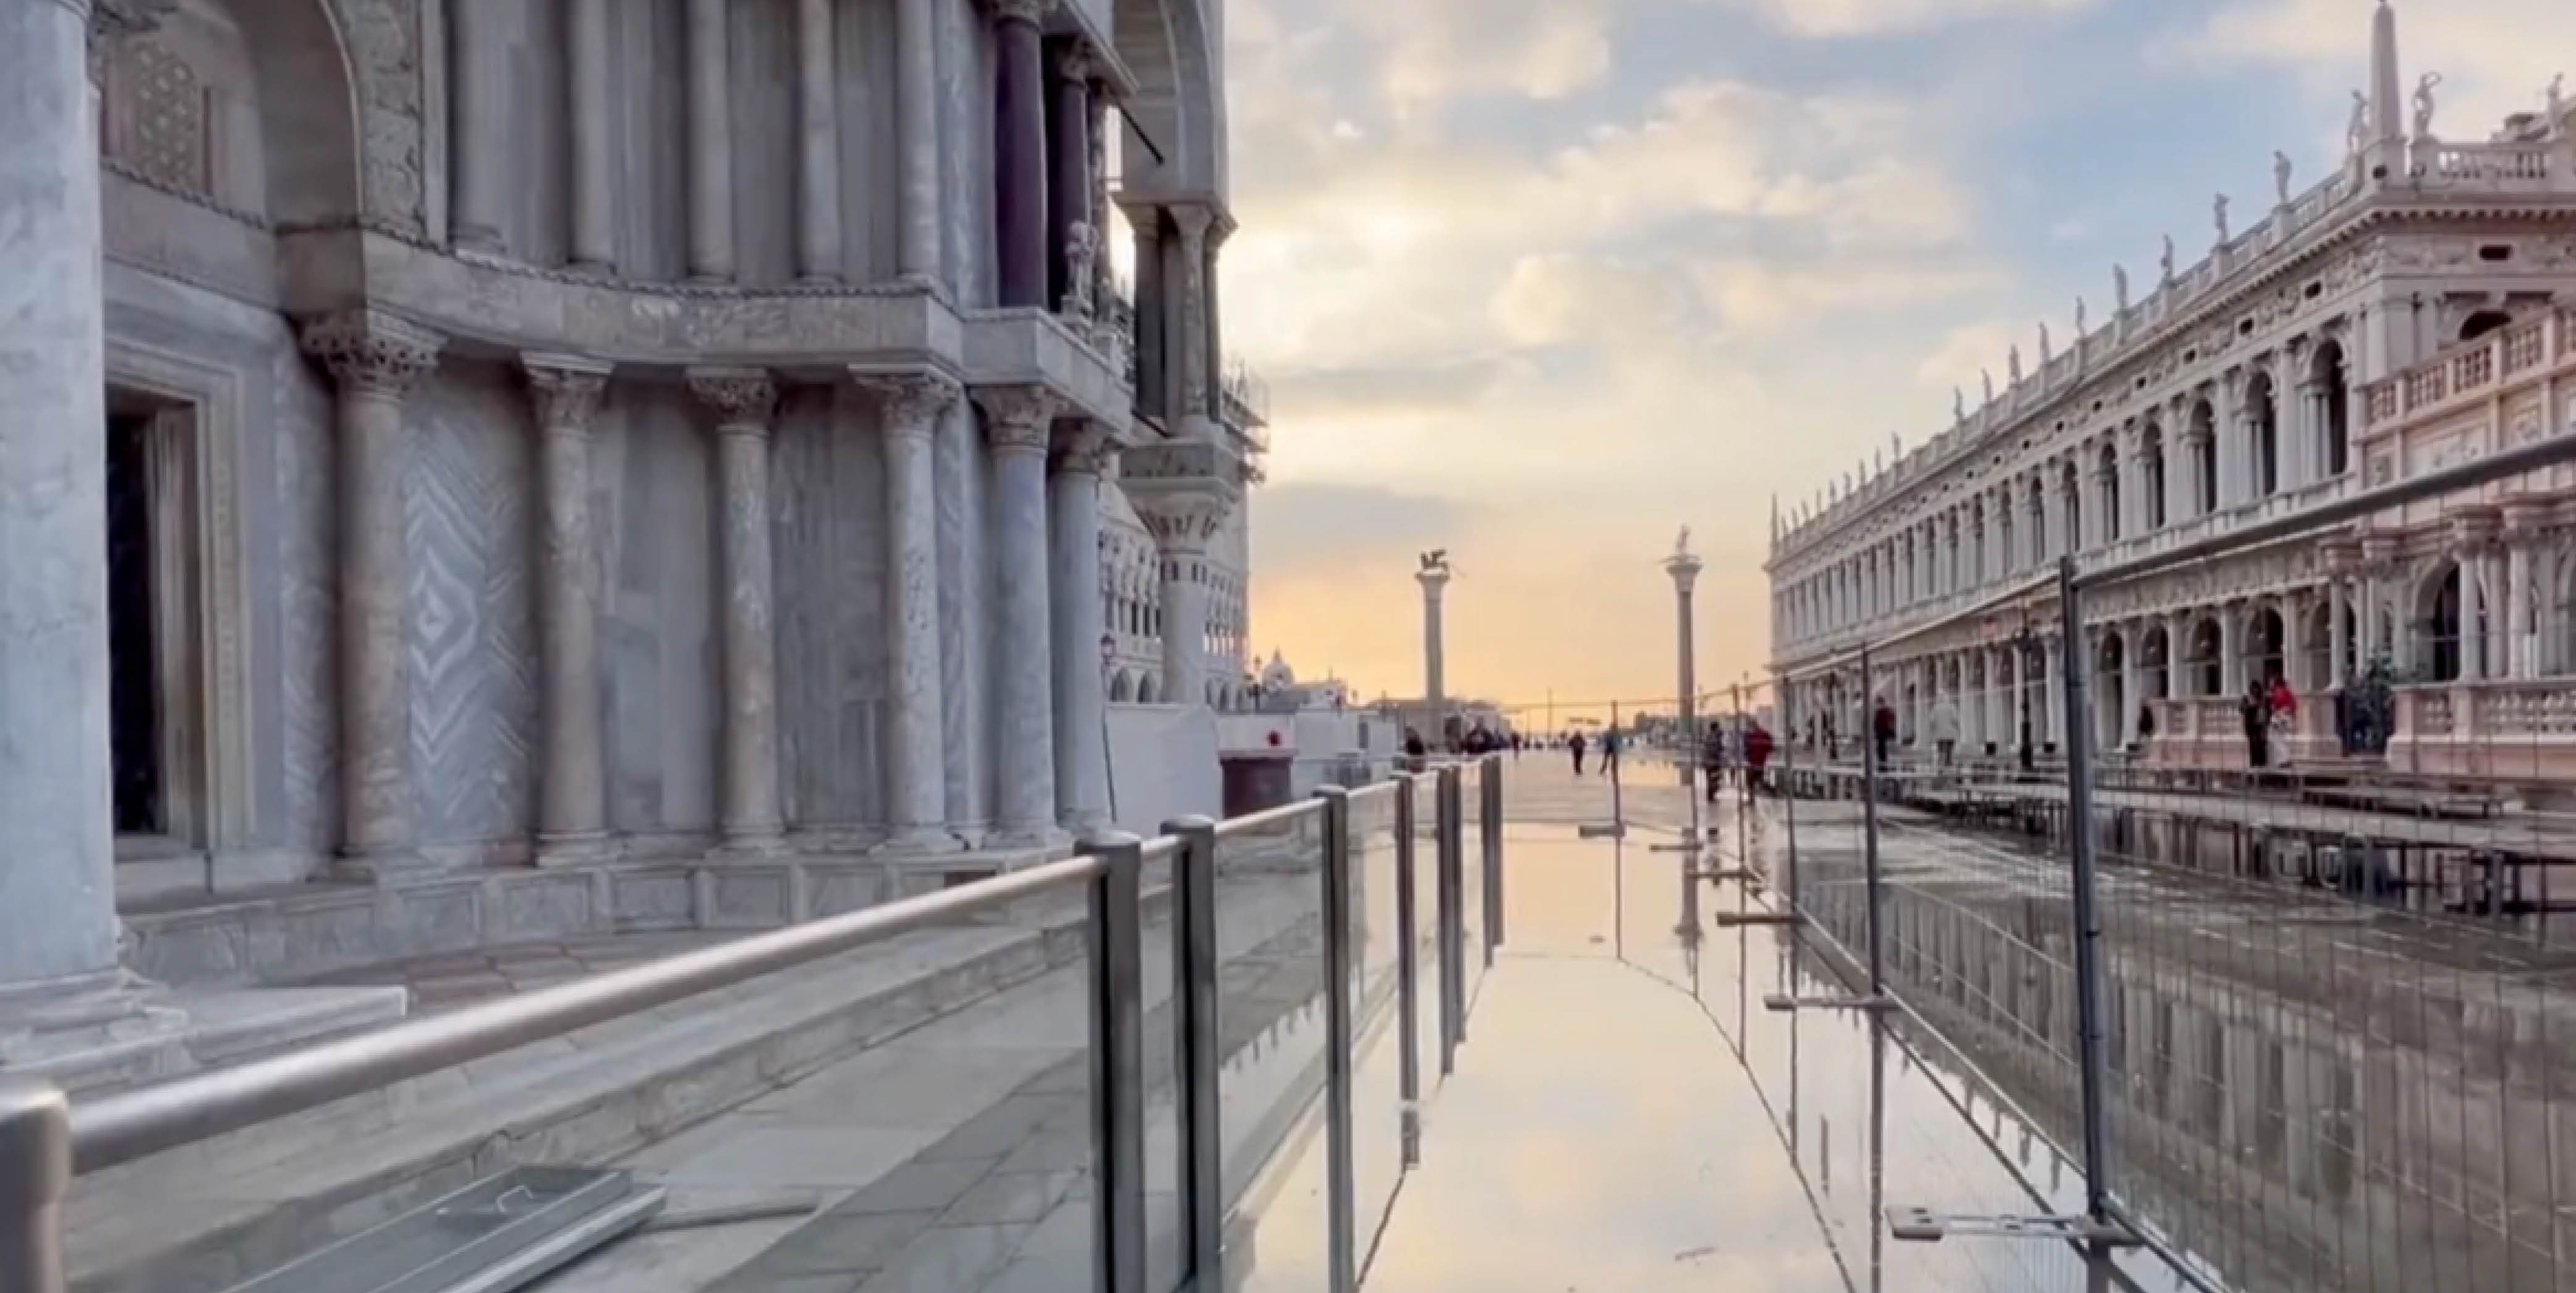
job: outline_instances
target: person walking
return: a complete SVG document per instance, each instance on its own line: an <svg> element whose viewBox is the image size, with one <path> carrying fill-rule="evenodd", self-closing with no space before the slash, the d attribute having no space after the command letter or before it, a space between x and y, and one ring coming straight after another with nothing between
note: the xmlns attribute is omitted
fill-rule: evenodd
<svg viewBox="0 0 2576 1293"><path fill-rule="evenodd" d="M1749 720L1742 739L1746 785L1749 793L1760 794L1764 790L1767 761L1772 751L1773 737L1757 720Z"/></svg>
<svg viewBox="0 0 2576 1293"><path fill-rule="evenodd" d="M1723 724L1711 721L1707 727L1702 743L1701 757L1705 786L1705 798L1707 802L1717 802L1726 780L1729 761L1728 740Z"/></svg>
<svg viewBox="0 0 2576 1293"><path fill-rule="evenodd" d="M1567 743L1571 756L1574 775L1579 777L1583 775L1587 745L1586 738L1578 731L1569 737Z"/></svg>
<svg viewBox="0 0 2576 1293"><path fill-rule="evenodd" d="M1616 778L1621 748L1621 739L1615 728L1604 732L1600 748L1601 757L1600 761L1601 775Z"/></svg>
<svg viewBox="0 0 2576 1293"><path fill-rule="evenodd" d="M2268 690L2260 678L2249 680L2246 692L2240 701L2240 717L2247 745L2249 767L2260 770L2269 764L2269 736L2272 708Z"/></svg>
<svg viewBox="0 0 2576 1293"><path fill-rule="evenodd" d="M1883 698L1877 699L1872 717L1872 738L1875 744L1877 766L1883 771L1889 766L1893 744L1897 734L1897 717L1894 710Z"/></svg>
<svg viewBox="0 0 2576 1293"><path fill-rule="evenodd" d="M1947 696L1935 700L1930 722L1931 734L1937 753L1939 766L1945 770L1951 766L1959 737L1959 716L1955 705Z"/></svg>
<svg viewBox="0 0 2576 1293"><path fill-rule="evenodd" d="M1403 748L1408 770L1415 772L1423 771L1427 765L1427 747L1418 730L1409 726L1405 733Z"/></svg>

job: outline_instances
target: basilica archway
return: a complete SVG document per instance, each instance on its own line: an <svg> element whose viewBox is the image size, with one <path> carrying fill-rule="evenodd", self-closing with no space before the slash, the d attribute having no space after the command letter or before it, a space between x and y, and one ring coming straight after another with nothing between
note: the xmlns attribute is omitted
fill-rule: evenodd
<svg viewBox="0 0 2576 1293"><path fill-rule="evenodd" d="M2464 594L2466 590L2462 572L2458 562L2445 560L2418 586L2415 604L2415 620L2423 634L2415 660L2431 681L2450 682L2461 678L2463 659Z"/></svg>

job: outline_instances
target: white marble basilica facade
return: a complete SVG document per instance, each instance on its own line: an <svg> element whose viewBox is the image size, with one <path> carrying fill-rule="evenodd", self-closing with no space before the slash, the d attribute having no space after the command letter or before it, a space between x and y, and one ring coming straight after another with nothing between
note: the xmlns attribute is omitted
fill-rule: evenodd
<svg viewBox="0 0 2576 1293"><path fill-rule="evenodd" d="M0 11L0 770L0 1067L69 1002L117 980L260 983L374 958L611 929L775 925L1054 853L1105 820L1106 655L1151 655L1159 696L1201 697L1242 670L1209 648L1239 637L1243 491L1258 472L1258 403L1223 364L1215 280L1228 214L1220 0L14 0ZM1152 542L1155 632L1114 631L1104 554L1124 524ZM1110 239L1133 245L1133 293L1110 270Z"/></svg>
<svg viewBox="0 0 2576 1293"><path fill-rule="evenodd" d="M2043 326L2031 370L2014 350L2004 383L1916 451L1856 473L1773 525L1773 658L1791 728L1802 740L1829 720L1850 756L1872 698L1896 709L1905 752L1929 756L1932 719L1946 704L1969 757L2014 756L2027 710L2034 745L2052 754L2064 737L2053 571L2067 553L2089 569L2145 561L2150 573L2090 591L2083 605L2095 747L2166 763L2243 766L2249 756L2236 705L2251 681L2284 676L2305 699L2285 754L2297 761L2363 760L2432 773L2576 780L2576 469L2554 468L2222 557L2155 566L2159 553L2546 435L2576 434L2576 110L2556 85L2480 143L2445 138L2437 129L2438 76L2401 82L2395 11L2384 2L2374 14L2369 92L2357 95L2347 157L2303 192L2277 154L2274 204L2250 229L2231 230L2224 197L2215 206L2215 243L2197 265L2164 265L2136 296L2119 270L2109 316L2054 353ZM2393 680L2394 733L2356 749L2336 711L2364 672ZM1873 646L1872 696L1864 697L1851 666L1862 643Z"/></svg>

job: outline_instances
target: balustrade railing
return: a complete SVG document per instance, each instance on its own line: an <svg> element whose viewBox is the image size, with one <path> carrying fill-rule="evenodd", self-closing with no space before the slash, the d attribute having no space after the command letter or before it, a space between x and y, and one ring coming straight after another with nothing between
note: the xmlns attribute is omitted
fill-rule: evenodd
<svg viewBox="0 0 2576 1293"><path fill-rule="evenodd" d="M2365 429L2376 429L2403 418L2440 413L2490 395L2505 382L2535 378L2545 371L2576 362L2576 308L2561 307L2440 353L2420 365L2364 387L2362 400Z"/></svg>

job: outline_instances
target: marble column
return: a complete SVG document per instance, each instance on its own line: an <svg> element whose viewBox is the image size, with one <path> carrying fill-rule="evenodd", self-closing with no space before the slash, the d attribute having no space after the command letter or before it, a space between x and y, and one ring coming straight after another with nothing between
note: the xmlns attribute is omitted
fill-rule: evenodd
<svg viewBox="0 0 2576 1293"><path fill-rule="evenodd" d="M451 237L456 248L496 255L505 249L502 234L514 196L510 166L517 127L509 111L514 100L505 20L513 0L449 0L449 59L454 106L451 151L452 192Z"/></svg>
<svg viewBox="0 0 2576 1293"><path fill-rule="evenodd" d="M943 280L940 120L937 75L938 61L937 0L895 0L895 93L899 140L900 202L898 260L901 276L924 284Z"/></svg>
<svg viewBox="0 0 2576 1293"><path fill-rule="evenodd" d="M2533 614L2533 548L2536 532L2545 514L2538 508L2509 505L2506 511L2505 543L2506 549L2504 573L2508 651L2508 676L2519 680L2541 676L2541 652Z"/></svg>
<svg viewBox="0 0 2576 1293"><path fill-rule="evenodd" d="M1128 497L1155 540L1158 549L1163 610L1161 642L1167 701L1183 705L1206 704L1206 643L1210 547L1233 504L1233 499L1214 489L1142 492L1130 487Z"/></svg>
<svg viewBox="0 0 2576 1293"><path fill-rule="evenodd" d="M0 903L0 1019L15 1014L12 1004L112 985L118 970L118 926L115 910L104 460L105 391L97 116L87 51L91 28L86 5L37 2L0 6L0 205L0 255L7 281L0 303L0 522L0 697Z"/></svg>
<svg viewBox="0 0 2576 1293"><path fill-rule="evenodd" d="M1161 231L1165 217L1161 208L1139 204L1127 207L1132 235L1135 281L1134 334L1136 412L1165 419L1166 425L1175 425L1176 412L1170 406L1167 319L1168 308Z"/></svg>
<svg viewBox="0 0 2576 1293"><path fill-rule="evenodd" d="M996 702L997 843L1011 847L1043 847L1060 843L1056 770L1055 702L1052 685L1051 616L1048 504L1046 467L1057 400L1039 387L999 387L976 390L991 459L996 644L992 672ZM1096 647L1083 658L1086 664L1096 661Z"/></svg>
<svg viewBox="0 0 2576 1293"><path fill-rule="evenodd" d="M616 262L614 216L617 193L614 183L609 15L610 0L568 0L565 23L570 169L567 203L569 223L568 256L575 268L596 273L613 272Z"/></svg>
<svg viewBox="0 0 2576 1293"><path fill-rule="evenodd" d="M721 281L734 277L733 198L729 72L729 0L687 0L688 268L692 280Z"/></svg>
<svg viewBox="0 0 2576 1293"><path fill-rule="evenodd" d="M1177 337L1169 350L1167 365L1176 369L1178 406L1176 421L1186 434L1205 434L1189 430L1194 423L1205 424L1213 417L1207 353L1206 247L1214 213L1204 206L1185 204L1170 208L1180 234L1181 283L1178 290L1180 318Z"/></svg>
<svg viewBox="0 0 2576 1293"><path fill-rule="evenodd" d="M1424 694L1436 731L1425 734L1427 740L1438 741L1446 735L1439 730L1446 715L1444 613L1445 589L1452 577L1445 566L1420 571L1416 576L1423 595Z"/></svg>
<svg viewBox="0 0 2576 1293"><path fill-rule="evenodd" d="M536 412L542 517L535 604L540 642L541 739L537 843L540 864L585 861L603 855L606 843L603 693L597 634L601 564L591 512L590 456L592 427L613 366L578 356L530 354L522 358Z"/></svg>
<svg viewBox="0 0 2576 1293"><path fill-rule="evenodd" d="M775 379L763 369L708 367L688 370L690 390L716 414L718 494L721 507L719 586L724 704L719 822L726 853L759 857L779 850L781 831L772 541L770 452L777 398Z"/></svg>
<svg viewBox="0 0 2576 1293"><path fill-rule="evenodd" d="M2219 607L2218 616L2221 662L2221 696L2236 697L2243 693L2247 680L2243 656L2245 649L2245 608L2237 603Z"/></svg>
<svg viewBox="0 0 2576 1293"><path fill-rule="evenodd" d="M888 537L885 608L889 660L888 737L881 743L888 781L889 851L914 853L952 850L959 841L945 829L943 693L938 615L938 564L935 489L934 437L939 418L962 394L954 378L925 368L905 373L858 373L859 381L881 400Z"/></svg>
<svg viewBox="0 0 2576 1293"><path fill-rule="evenodd" d="M1687 743L1699 740L1696 706L1694 587L1705 564L1696 556L1684 550L1667 559L1663 566L1674 585L1676 602L1677 694L1678 725Z"/></svg>
<svg viewBox="0 0 2576 1293"><path fill-rule="evenodd" d="M2121 712L2116 715L2114 727L2120 746L2124 748L2138 740L2137 717L2144 703L2140 669L2140 660L2144 631L2142 622L2122 627Z"/></svg>
<svg viewBox="0 0 2576 1293"><path fill-rule="evenodd" d="M2346 687L2350 679L2351 633L2346 612L2350 575L2339 571L2330 576L2325 588L2325 601L2328 617L2329 657L2328 686L2336 691Z"/></svg>
<svg viewBox="0 0 2576 1293"><path fill-rule="evenodd" d="M986 0L994 22L994 213L998 303L1003 306L1047 306L1050 253L1047 234L1048 212L1045 75L1040 23L1052 0Z"/></svg>
<svg viewBox="0 0 2576 1293"><path fill-rule="evenodd" d="M1100 554L1100 493L1106 468L1119 446L1104 428L1086 421L1060 423L1053 446L1053 472L1049 485L1051 639L1054 675L1057 820L1079 839L1107 828L1109 817Z"/></svg>
<svg viewBox="0 0 2576 1293"><path fill-rule="evenodd" d="M1046 115L1049 137L1047 176L1047 249L1050 274L1047 304L1052 309L1065 309L1068 299L1097 295L1077 290L1076 276L1091 276L1098 256L1078 257L1073 250L1078 239L1089 238L1095 248L1102 225L1095 223L1091 149L1093 60L1085 43L1076 39L1065 43L1049 72L1050 105Z"/></svg>
<svg viewBox="0 0 2576 1293"><path fill-rule="evenodd" d="M835 70L836 0L797 0L795 43L798 55L798 125L799 133L797 231L799 277L808 282L832 281L841 275L840 150Z"/></svg>
<svg viewBox="0 0 2576 1293"><path fill-rule="evenodd" d="M336 426L339 570L339 657L343 854L364 874L416 864L411 753L408 592L405 498L408 452L402 401L411 384L434 367L442 341L437 336L388 314L370 310L327 317L306 327L302 346L325 364L337 383Z"/></svg>

